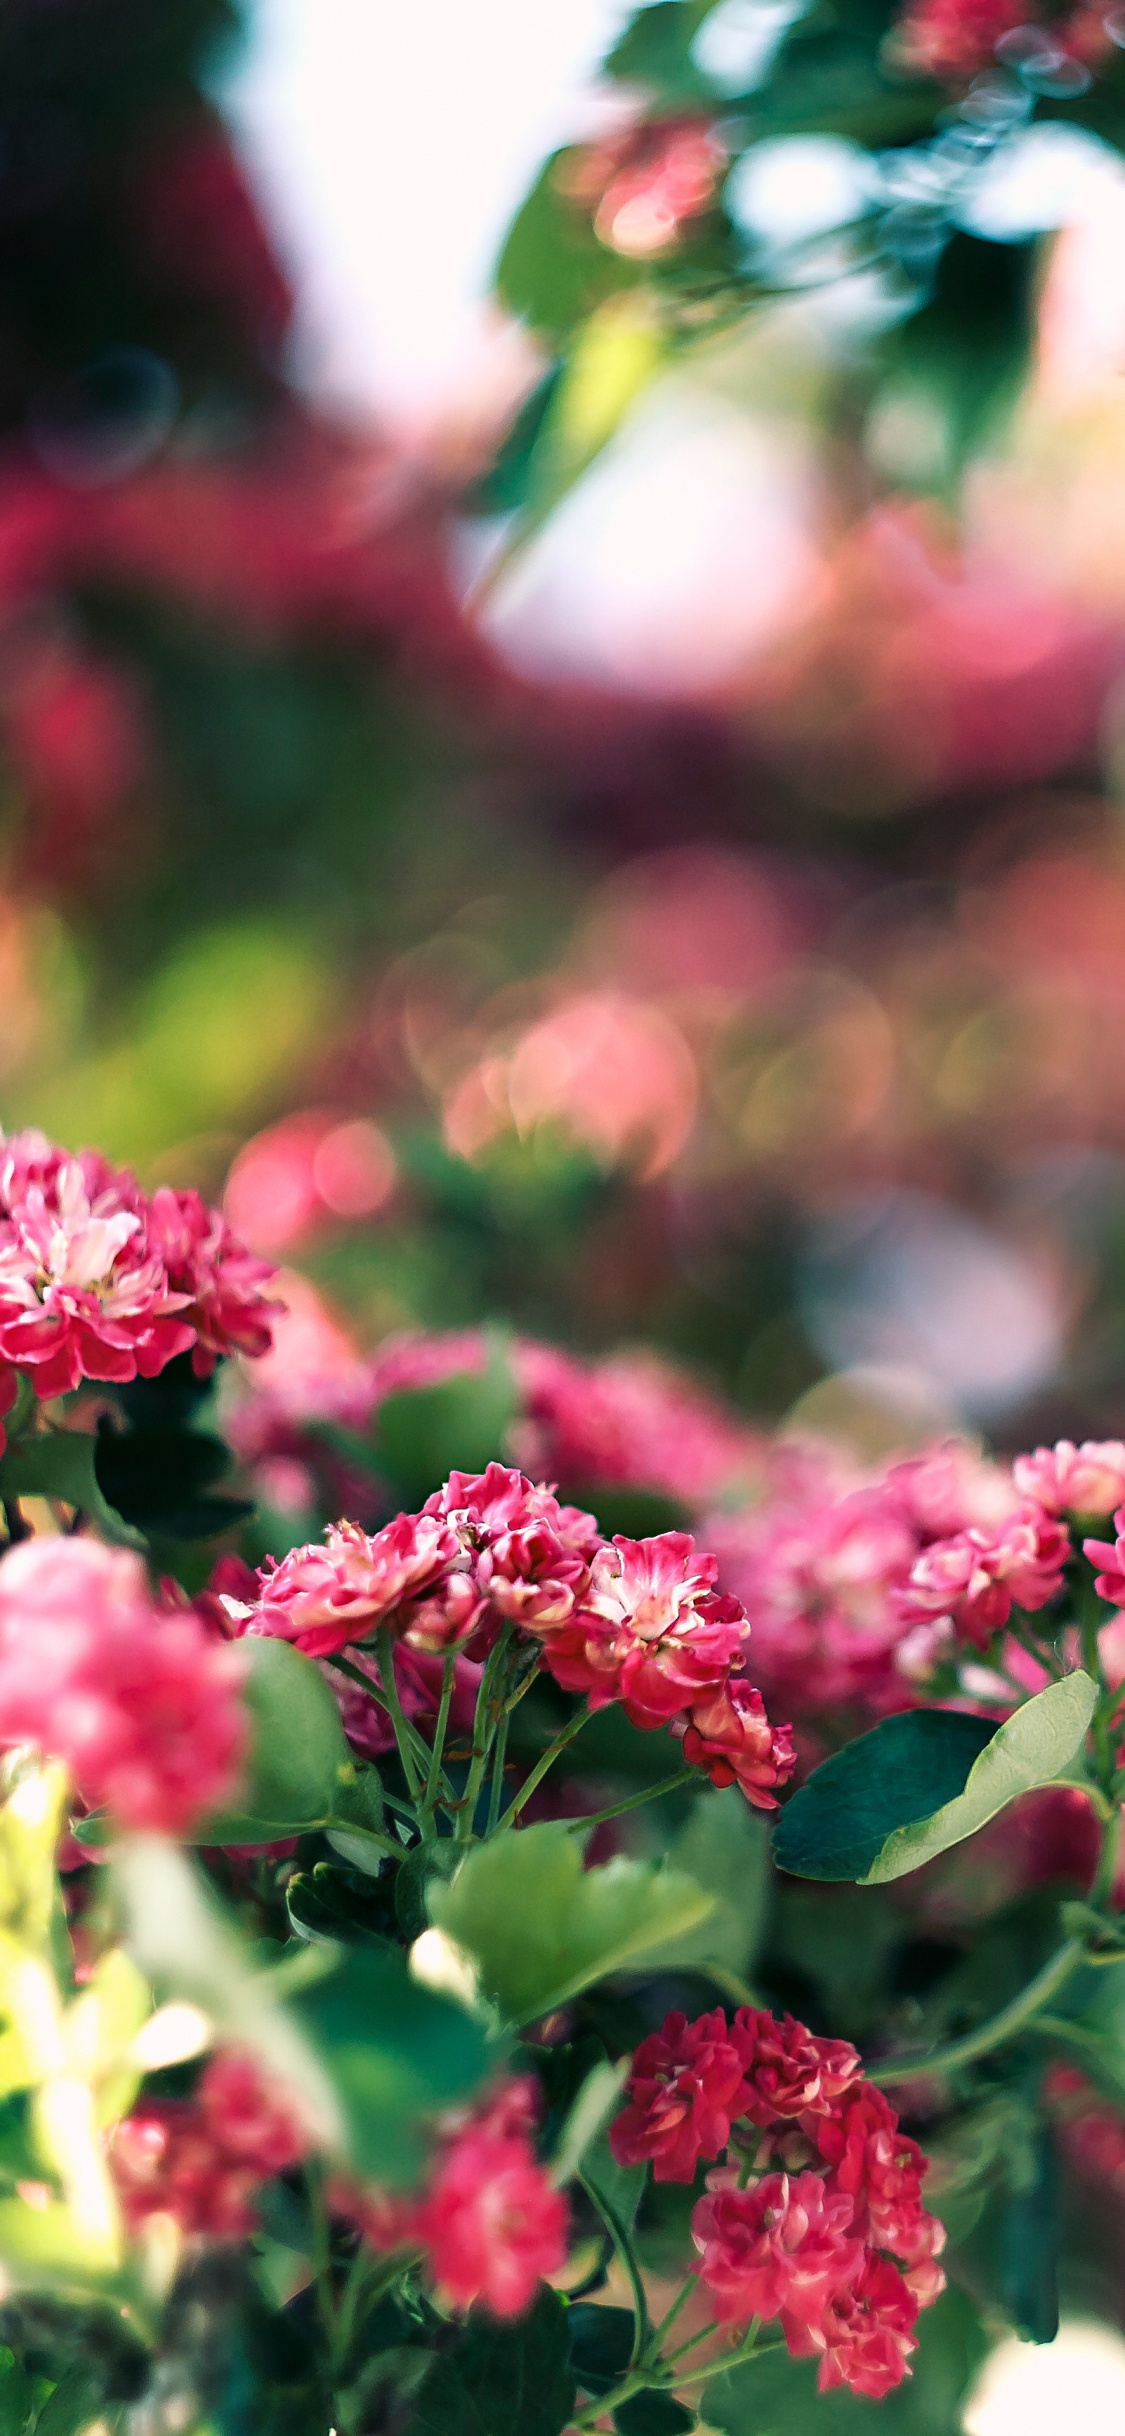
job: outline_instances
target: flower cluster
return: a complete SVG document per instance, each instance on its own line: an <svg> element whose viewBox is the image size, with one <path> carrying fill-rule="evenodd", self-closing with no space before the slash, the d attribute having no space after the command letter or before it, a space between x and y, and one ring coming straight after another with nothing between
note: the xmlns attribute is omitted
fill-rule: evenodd
<svg viewBox="0 0 1125 2436"><path fill-rule="evenodd" d="M485 1653L505 1627L538 1642L543 1664L562 1687L585 1696L594 1708L619 1700L633 1723L646 1730L669 1726L683 1741L685 1757L720 1785L739 1783L750 1802L768 1809L795 1764L788 1727L773 1727L745 1670L749 1623L738 1600L716 1588L717 1559L699 1552L687 1533L669 1532L645 1540L603 1539L592 1516L560 1504L552 1491L497 1463L478 1476L454 1473L418 1514L402 1515L372 1535L347 1522L330 1527L321 1543L296 1549L231 1592L229 1570L216 1577L214 1595L229 1631L284 1637L315 1658L328 1658L384 1627L402 1649L423 1654L452 1651L471 1661Z"/></svg>
<svg viewBox="0 0 1125 2436"><path fill-rule="evenodd" d="M964 85L998 58L1017 64L1041 59L1044 72L1093 66L1109 52L1110 42L1102 12L1080 4L1045 21L1033 18L1021 0L912 0L893 31L889 48L897 64L953 85ZM1083 91L1081 79L1066 86L1069 92Z"/></svg>
<svg viewBox="0 0 1125 2436"><path fill-rule="evenodd" d="M157 2213L173 2218L183 2233L232 2240L254 2230L258 2220L252 2196L265 2181L302 2160L309 2143L291 2106L265 2080L253 2059L232 2049L218 2054L209 2064L192 2099L146 2098L115 2128L110 2154L111 2168L125 2220L132 2230Z"/></svg>
<svg viewBox="0 0 1125 2436"><path fill-rule="evenodd" d="M688 224L713 206L717 187L727 165L727 151L714 127L704 118L686 115L633 126L599 144L565 157L560 173L565 192L593 208L595 232L603 244L624 256L644 258L668 251Z"/></svg>
<svg viewBox="0 0 1125 2436"><path fill-rule="evenodd" d="M559 2271L566 2257L568 2218L566 2203L537 2159L532 2137L537 2108L535 2082L522 2077L507 2081L481 2111L448 2124L421 2197L402 2200L337 2179L330 2194L338 2211L357 2225L375 2249L421 2249L430 2276L445 2304L462 2310L479 2301L497 2318L515 2317L530 2305L540 2279Z"/></svg>
<svg viewBox="0 0 1125 2436"><path fill-rule="evenodd" d="M162 1187L147 1197L127 1171L115 1171L95 1152L69 1155L35 1131L10 1136L0 1147L0 1360L29 1378L42 1399L73 1390L83 1378L121 1383L155 1376L177 1355L191 1350L195 1371L204 1376L222 1354L262 1352L270 1341L270 1306L262 1291L273 1269L247 1252L218 1213L208 1209L198 1194Z"/></svg>
<svg viewBox="0 0 1125 2436"><path fill-rule="evenodd" d="M963 1644L983 1652L1018 1610L1036 1613L1057 1597L1080 1534L1075 1526L1120 1504L1116 1527L1125 1532L1125 1447L1116 1442L1064 1442L1017 1457L1010 1466L984 1461L971 1447L956 1441L865 1476L817 1445L781 1445L765 1498L743 1512L713 1514L704 1527L718 1553L721 1577L739 1595L753 1621L756 1674L767 1692L812 1713L855 1701L878 1710L904 1705L941 1655ZM1103 1569L1100 1594L1125 1606L1125 1538L1117 1546L1086 1540L1085 1551Z"/></svg>
<svg viewBox="0 0 1125 2436"><path fill-rule="evenodd" d="M875 2399L884 2395L905 2375L918 2310L935 2300L945 2281L937 2262L945 2231L921 2204L925 2161L882 2093L862 2078L859 2054L845 2041L817 2038L795 2019L744 2007L728 2022L721 2008L692 2022L676 2012L636 2051L627 2085L628 2105L610 2129L614 2154L623 2165L651 2161L657 2179L690 2182L700 2161L720 2159L692 2213L692 2233L716 2317L725 2324L778 2319L793 2355L820 2355L820 2389L842 2384Z"/></svg>
<svg viewBox="0 0 1125 2436"><path fill-rule="evenodd" d="M0 1564L0 1748L28 1743L67 1763L79 1798L129 1828L180 1834L235 1793L246 1736L241 1654L208 1632L191 1610L162 1608L153 1598L140 1557L85 1537L43 1537L12 1548Z"/></svg>

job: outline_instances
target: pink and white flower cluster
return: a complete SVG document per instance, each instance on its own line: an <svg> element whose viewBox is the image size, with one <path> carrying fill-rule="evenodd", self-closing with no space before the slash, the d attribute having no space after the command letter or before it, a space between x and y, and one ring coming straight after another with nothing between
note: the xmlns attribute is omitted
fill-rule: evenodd
<svg viewBox="0 0 1125 2436"><path fill-rule="evenodd" d="M205 1375L222 1354L263 1352L270 1340L272 1309L262 1290L275 1272L241 1245L219 1213L209 1209L197 1193L161 1186L149 1197L127 1171L115 1171L97 1152L66 1153L34 1130L0 1141L0 1363L29 1378L41 1399L71 1391L84 1379L123 1383L156 1376L175 1356L190 1350L197 1374Z"/></svg>
<svg viewBox="0 0 1125 2436"><path fill-rule="evenodd" d="M483 1655L506 1625L538 1642L545 1667L562 1687L586 1697L594 1709L617 1700L640 1728L669 1727L683 1739L685 1757L722 1786L737 1781L752 1804L769 1809L795 1763L788 1728L770 1725L760 1694L745 1674L748 1620L738 1600L716 1589L717 1564L684 1533L668 1532L645 1540L603 1539L592 1516L558 1502L552 1491L495 1462L480 1475L453 1474L419 1514L401 1515L372 1535L347 1522L329 1527L322 1541L293 1551L232 1591L229 1569L217 1575L212 1595L230 1632L284 1637L315 1658L328 1658L386 1628L400 1647L423 1654L452 1650L470 1662Z"/></svg>
<svg viewBox="0 0 1125 2436"><path fill-rule="evenodd" d="M506 2081L482 2108L448 2122L421 2196L402 2199L337 2178L330 2187L330 2200L338 2212L356 2224L376 2250L422 2250L428 2274L446 2305L463 2310L479 2302L498 2318L516 2317L531 2304L540 2280L559 2271L566 2259L568 2228L567 2204L537 2158L532 2136L538 2109L535 2081L523 2076Z"/></svg>
<svg viewBox="0 0 1125 2436"><path fill-rule="evenodd" d="M247 1719L240 1693L244 1675L243 1653L211 1633L191 1609L161 1607L152 1594L141 1558L86 1537L45 1537L18 1544L0 1560L0 1749L28 1744L66 1763L78 1798L126 1828L180 1835L236 1794L247 1736Z"/></svg>
<svg viewBox="0 0 1125 2436"><path fill-rule="evenodd" d="M706 2177L706 2191L692 2211L692 2232L716 2318L735 2325L779 2319L790 2353L819 2356L820 2390L840 2385L880 2399L906 2375L918 2312L937 2298L945 2283L938 2261L945 2229L923 2208L921 2186L927 2163L882 2092L863 2079L858 2053L845 2041L818 2038L793 2019L743 2006L729 2024L721 2008L692 2022L675 2012L636 2051L626 2089L628 2104L611 2128L611 2146L621 2164L651 2163L657 2180L691 2181L701 2160L725 2159Z"/></svg>

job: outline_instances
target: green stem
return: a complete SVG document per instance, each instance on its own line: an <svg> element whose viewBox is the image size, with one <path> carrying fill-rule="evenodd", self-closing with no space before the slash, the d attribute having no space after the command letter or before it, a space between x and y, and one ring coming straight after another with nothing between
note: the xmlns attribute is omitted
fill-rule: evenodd
<svg viewBox="0 0 1125 2436"><path fill-rule="evenodd" d="M340 1653L333 1653L326 1662L363 1690L389 1717L395 1730L401 1759L403 1755L401 1735L405 1737L413 1757L417 1786L412 1787L414 1797L408 1806L388 1793L383 1794L387 1803L397 1808L412 1824L416 1823L417 1787L421 1785L430 1764L430 1748L422 1736L405 1716L399 1702L397 1723L392 1702L376 1680ZM404 1761L404 1770L409 1784L413 1781ZM444 1793L445 1781L443 1776L442 1787Z"/></svg>
<svg viewBox="0 0 1125 2436"><path fill-rule="evenodd" d="M574 1832L585 1831L597 1827L682 1787L694 1781L698 1783L698 1772L689 1768L682 1769L651 1787L647 1787L594 1814L577 1817L566 1823Z"/></svg>
<svg viewBox="0 0 1125 2436"><path fill-rule="evenodd" d="M435 1724L420 1821L423 1840L428 1840L442 1779L441 1765L455 1680L456 1653L449 1650L444 1661L441 1692Z"/></svg>
<svg viewBox="0 0 1125 2436"><path fill-rule="evenodd" d="M713 2319L669 2353L663 2355L661 2364L666 2370L692 2349L715 2334L719 2331L720 2322Z"/></svg>
<svg viewBox="0 0 1125 2436"><path fill-rule="evenodd" d="M635 2369L644 2355L649 2332L648 2310L643 2281L628 2232L616 2209L586 2174L580 2172L578 2178L611 2236L616 2251L629 2281L633 2299L634 2321L634 2339L629 2369Z"/></svg>
<svg viewBox="0 0 1125 2436"><path fill-rule="evenodd" d="M497 1701L495 1694L497 1682L505 1667L512 1638L512 1626L505 1623L486 1661L479 1688L474 1719L472 1755L464 1793L458 1808L457 1831L459 1841L471 1841L478 1802L503 1703Z"/></svg>
<svg viewBox="0 0 1125 2436"><path fill-rule="evenodd" d="M495 1741L489 1811L486 1833L489 1837L495 1833L499 1820L503 1795L504 1771L510 1720L510 1704L506 1704L500 1716Z"/></svg>
<svg viewBox="0 0 1125 2436"><path fill-rule="evenodd" d="M584 1703L556 1735L543 1753L500 1822L498 1831L502 1832L514 1825L520 1812L541 1783L556 1760L588 1721L591 1711L588 1703ZM587 1821L576 1821L575 1826L586 1825Z"/></svg>
<svg viewBox="0 0 1125 2436"><path fill-rule="evenodd" d="M377 1665L387 1707L393 1726L401 1764L409 1793L416 1802L423 1782L411 1746L412 1734L401 1705L394 1664L394 1646L389 1627L383 1626L376 1636ZM427 1770L430 1756L426 1753Z"/></svg>
<svg viewBox="0 0 1125 2436"><path fill-rule="evenodd" d="M1105 1907L1112 1892L1118 1861L1122 1829L1122 1812L1117 1808L1105 1824L1097 1867L1088 1900L1092 1908L1099 1909Z"/></svg>
<svg viewBox="0 0 1125 2436"><path fill-rule="evenodd" d="M866 2066L867 2076L882 2086L890 2086L920 2077L947 2075L985 2055L1022 2032L1085 1957L1085 1944L1081 1939L1068 1939L1015 1998L972 2032L942 2048L912 2059L886 2064L879 2062Z"/></svg>
<svg viewBox="0 0 1125 2436"><path fill-rule="evenodd" d="M661 2345L689 2298L697 2288L697 2278L691 2274L686 2280L659 2325L654 2331L650 2348L653 2353L658 2353Z"/></svg>

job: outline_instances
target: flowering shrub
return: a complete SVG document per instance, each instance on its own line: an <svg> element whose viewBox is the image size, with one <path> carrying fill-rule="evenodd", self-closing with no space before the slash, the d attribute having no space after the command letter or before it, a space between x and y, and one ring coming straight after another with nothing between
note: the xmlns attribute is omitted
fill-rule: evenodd
<svg viewBox="0 0 1125 2436"><path fill-rule="evenodd" d="M0 1992L6 2084L0 2225L11 2424L31 2430L44 2399L134 2434L229 2425L220 2394L237 2361L256 2427L313 2435L509 2424L514 2392L530 2435L672 2436L701 2419L731 2434L840 2386L867 2400L965 2388L994 2325L1053 2332L1059 2171L1120 2200L1120 1749L1125 1712L1125 1446L1061 1442L1000 1463L959 1442L863 1471L825 1446L768 1444L667 1369L579 1363L549 1347L468 1336L398 1344L360 1366L342 1334L288 1333L265 1268L193 1194L144 1193L99 1160L23 1134L1 1146L12 1317L7 1444L0 1462ZM281 1420L349 1471L370 1511L269 1548L211 1422L214 1366L234 1350L268 1374L232 1405L252 1482ZM652 1530L611 1528L615 1496L675 1504ZM591 1502L570 1502L543 1472L563 1447ZM332 1419L337 1353L350 1420Z"/></svg>

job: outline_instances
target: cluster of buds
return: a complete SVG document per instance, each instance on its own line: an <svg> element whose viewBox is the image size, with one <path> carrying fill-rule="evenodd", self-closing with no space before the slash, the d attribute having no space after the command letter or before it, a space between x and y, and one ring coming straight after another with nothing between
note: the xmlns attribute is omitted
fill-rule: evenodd
<svg viewBox="0 0 1125 2436"><path fill-rule="evenodd" d="M886 2096L862 2077L860 2057L847 2042L816 2037L794 2018L743 2007L729 2021L720 2008L692 2022L676 2012L636 2050L626 2090L628 2104L611 2129L612 2150L621 2164L651 2163L657 2180L692 2181L700 2161L717 2161L691 2217L699 2270L720 2323L779 2320L791 2354L819 2356L820 2390L843 2384L871 2398L881 2398L906 2375L919 2309L935 2301L945 2282L937 2262L945 2230L922 2205L921 2182L927 2164L915 2142L903 2135Z"/></svg>
<svg viewBox="0 0 1125 2436"><path fill-rule="evenodd" d="M619 1700L631 1721L645 1730L668 1726L683 1742L685 1757L720 1786L738 1782L751 1803L768 1809L795 1764L788 1727L774 1727L744 1669L750 1625L740 1601L716 1589L717 1562L683 1533L669 1532L645 1540L603 1539L592 1516L560 1504L552 1491L495 1462L480 1475L454 1473L418 1514L400 1516L371 1536L348 1522L330 1527L322 1542L295 1550L254 1577L228 1566L215 1575L211 1604L228 1632L282 1636L317 1659L331 1656L385 1628L403 1651L480 1660L506 1627L537 1643L546 1669L562 1687L586 1697L594 1709Z"/></svg>
<svg viewBox="0 0 1125 2436"><path fill-rule="evenodd" d="M275 1271L244 1248L220 1214L208 1208L197 1193L163 1186L146 1196L128 1171L115 1171L97 1152L66 1153L34 1130L0 1142L0 1363L29 1379L42 1400L73 1390L84 1379L122 1383L156 1376L175 1356L190 1351L197 1374L206 1375L222 1354L264 1352L270 1341L271 1306L263 1291Z"/></svg>
<svg viewBox="0 0 1125 2436"><path fill-rule="evenodd" d="M430 2279L445 2305L463 2310L481 2303L497 2318L516 2317L530 2305L540 2280L559 2271L566 2258L568 2230L567 2204L537 2158L532 2136L537 2112L536 2086L529 2077L508 2079L481 2110L447 2120L422 2195L403 2199L336 2177L329 2189L335 2211L353 2223L376 2250L420 2252Z"/></svg>

